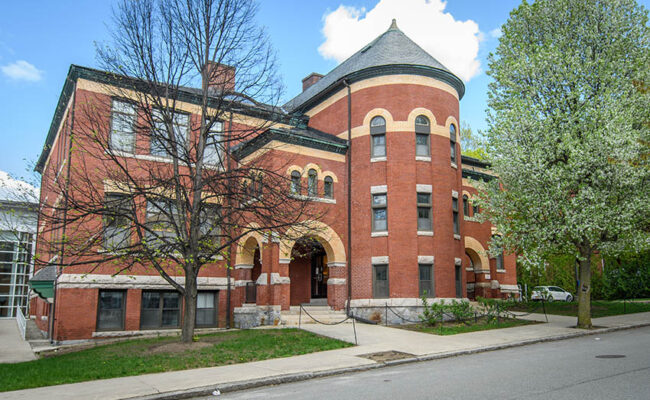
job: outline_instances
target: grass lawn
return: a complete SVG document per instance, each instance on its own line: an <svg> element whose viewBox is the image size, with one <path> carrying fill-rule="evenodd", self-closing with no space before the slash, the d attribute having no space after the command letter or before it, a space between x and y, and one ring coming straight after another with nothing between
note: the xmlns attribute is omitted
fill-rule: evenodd
<svg viewBox="0 0 650 400"><path fill-rule="evenodd" d="M591 302L591 312L592 318L596 318L629 313L650 312L650 302L640 302L638 301L632 302L595 300ZM569 303L556 301L551 303L547 302L545 306L547 314L573 316L577 316L578 305L577 301ZM539 307L535 312L543 313L542 307ZM525 307L520 309L525 311ZM513 310L518 310L518 307Z"/></svg>
<svg viewBox="0 0 650 400"><path fill-rule="evenodd" d="M452 335L471 332L520 326L532 324L537 322L517 319L500 319L500 322L487 323L485 319L479 319L478 323L472 323L468 325L463 323L451 322L445 322L442 327L438 325L436 326L430 326L422 324L404 325L398 327L400 328L420 332L441 335Z"/></svg>
<svg viewBox="0 0 650 400"><path fill-rule="evenodd" d="M348 343L324 337L296 329L260 329L222 332L200 336L199 341L189 344L181 344L178 337L168 337L132 340L100 346L72 353L57 355L33 361L13 364L0 364L0 391L7 391L76 382L153 373L224 365L291 356L352 346Z"/></svg>

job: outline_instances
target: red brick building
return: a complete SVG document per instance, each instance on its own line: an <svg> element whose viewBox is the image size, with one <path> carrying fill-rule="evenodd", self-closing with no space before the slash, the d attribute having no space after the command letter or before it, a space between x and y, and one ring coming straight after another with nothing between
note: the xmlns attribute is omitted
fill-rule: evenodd
<svg viewBox="0 0 650 400"><path fill-rule="evenodd" d="M202 326L223 326L226 314L232 312L239 327L280 322L289 306L321 301L336 309L346 308L347 300L353 313L366 316L376 308L387 304L412 313L417 312L422 294L438 299L448 298L505 297L517 294L515 256L490 257L486 251L494 230L489 224L476 222L472 199L476 192L471 180L492 178L485 162L461 156L459 137L459 102L466 91L462 81L403 34L394 24L383 34L327 74L311 74L303 80L303 92L284 105L286 116L259 136L237 147L235 154L240 163L259 156L292 161L286 173L295 196L304 196L327 212L321 220L313 222L315 234L304 237L313 241L276 239L255 232L241 239L235 256L231 280L232 308L227 311L225 298L228 284L223 260L203 268L198 280ZM151 270L131 270L128 276L113 276L114 270L100 268L89 273L88 266L70 266L56 272L45 267L35 275L39 297L33 300L31 311L42 330L51 330L54 340L63 341L129 334L143 329L178 329L182 317L180 299L169 284ZM62 172L70 153L69 132L82 98L86 104L107 96L105 85L112 85L110 74L73 65L68 75L37 170L42 173L43 189ZM176 107L192 115L195 105L189 93ZM82 156L72 160L72 168L84 168L92 162ZM59 193L41 192L41 203L58 201ZM108 195L120 185L97 178ZM37 250L41 258L52 257L40 239ZM254 117L243 109L240 120ZM137 154L131 157L147 158L151 155Z"/></svg>

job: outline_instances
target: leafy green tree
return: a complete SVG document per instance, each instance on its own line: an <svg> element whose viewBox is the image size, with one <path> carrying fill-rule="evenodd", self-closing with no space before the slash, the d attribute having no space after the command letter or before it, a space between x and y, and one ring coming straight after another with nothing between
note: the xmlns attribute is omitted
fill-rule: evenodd
<svg viewBox="0 0 650 400"><path fill-rule="evenodd" d="M646 228L649 219L650 175L644 155L647 150L649 97L638 90L638 82L650 82L650 30L648 26L648 11L633 0L539 0L532 3L524 2L510 14L497 49L489 58L489 75L494 79L489 88L488 151L499 185L484 184L481 194L482 216L492 221L500 231L501 245L530 259L540 259L549 254L571 255L579 260L578 327L591 327L590 300L592 289L590 260L595 251L605 254L623 247L642 251L650 242Z"/></svg>
<svg viewBox="0 0 650 400"><path fill-rule="evenodd" d="M486 139L481 131L474 132L470 125L466 121L461 121L460 138L462 154L465 155L483 160L487 159L486 148Z"/></svg>

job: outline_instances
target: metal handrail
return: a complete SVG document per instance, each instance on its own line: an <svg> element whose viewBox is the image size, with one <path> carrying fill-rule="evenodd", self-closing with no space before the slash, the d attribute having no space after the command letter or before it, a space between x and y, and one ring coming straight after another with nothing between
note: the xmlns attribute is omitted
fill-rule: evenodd
<svg viewBox="0 0 650 400"><path fill-rule="evenodd" d="M26 332L26 324L27 322L25 317L22 312L21 307L16 307L16 320L22 339L25 340Z"/></svg>

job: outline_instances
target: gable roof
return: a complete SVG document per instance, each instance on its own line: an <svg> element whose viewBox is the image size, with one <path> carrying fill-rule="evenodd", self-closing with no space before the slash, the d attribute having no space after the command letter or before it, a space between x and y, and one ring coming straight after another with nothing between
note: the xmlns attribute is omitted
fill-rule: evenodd
<svg viewBox="0 0 650 400"><path fill-rule="evenodd" d="M322 98L324 93L331 93L331 90L340 86L342 79L347 78L354 82L356 73L358 80L369 78L368 74L385 75L407 73L431 76L447 83L456 89L460 99L464 94L464 83L443 65L403 33L397 26L395 18L388 30L343 62L314 84L285 104L284 108L291 112L302 111L309 109L310 105L314 104L313 100ZM363 70L367 74L360 74Z"/></svg>

